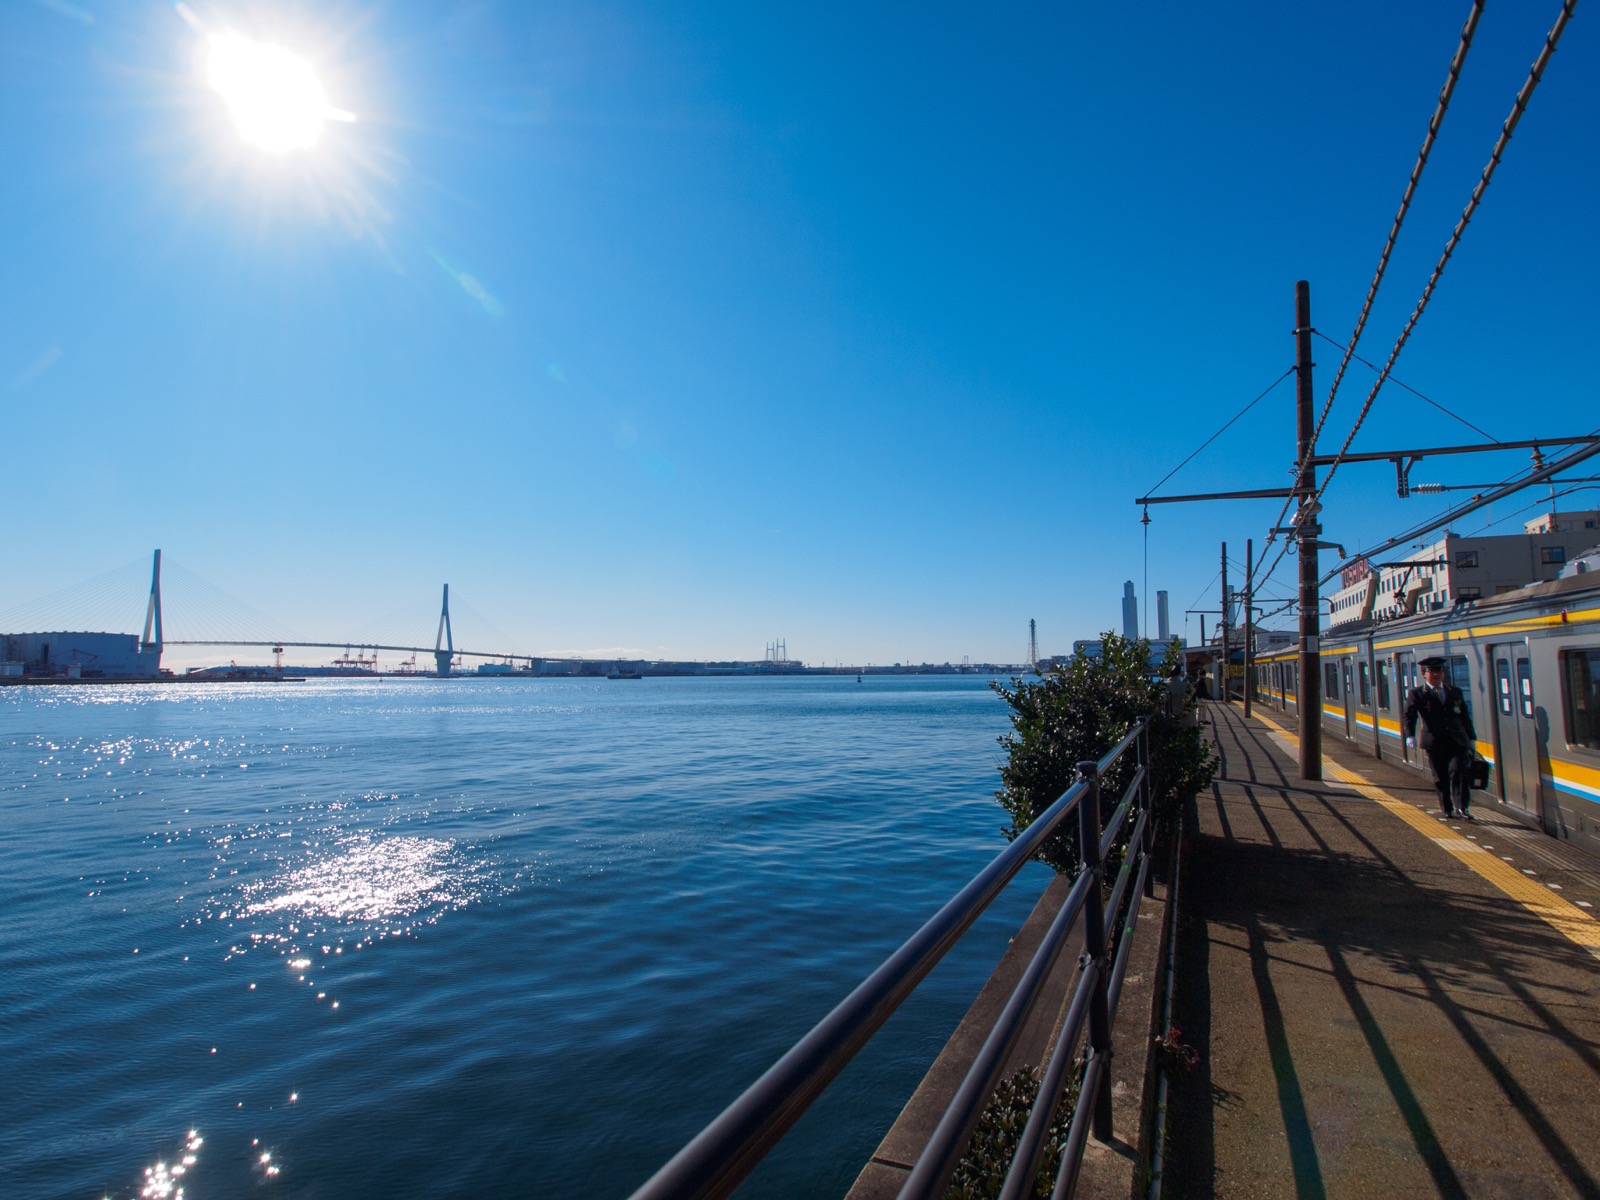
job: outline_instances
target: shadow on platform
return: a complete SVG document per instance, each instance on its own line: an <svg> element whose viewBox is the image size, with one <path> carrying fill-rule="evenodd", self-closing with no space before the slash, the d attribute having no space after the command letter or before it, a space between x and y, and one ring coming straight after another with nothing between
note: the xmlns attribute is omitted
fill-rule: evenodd
<svg viewBox="0 0 1600 1200"><path fill-rule="evenodd" d="M1212 728L1222 763L1220 778L1189 814L1176 1022L1199 1065L1174 1087L1166 1196L1600 1196L1600 961L1379 804L1337 783L1300 781L1297 767L1257 721L1246 722L1236 708L1212 704ZM1432 788L1393 766L1336 751L1342 761L1395 798L1426 808ZM1488 814L1462 835L1489 852L1522 831L1507 817Z"/></svg>

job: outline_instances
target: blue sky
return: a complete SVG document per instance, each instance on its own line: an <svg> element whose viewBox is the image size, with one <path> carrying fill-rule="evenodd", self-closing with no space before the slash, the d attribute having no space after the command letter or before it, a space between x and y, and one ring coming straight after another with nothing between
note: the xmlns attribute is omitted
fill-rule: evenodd
<svg viewBox="0 0 1600 1200"><path fill-rule="evenodd" d="M1173 610L1217 606L1218 543L1262 545L1277 502L1153 507L1147 542L1133 502L1293 364L1293 283L1310 280L1315 327L1342 344L1353 326L1470 5L972 5L532 3L107 4L19 0L0 9L0 130L11 166L0 185L8 268L0 295L0 478L10 519L0 612L164 548L167 557L306 638L368 636L406 626L431 644L441 582L451 583L459 643L508 638L517 652L756 658L774 638L808 662L1019 661L1033 617L1047 654L1119 623L1122 581L1170 591ZM1595 22L1580 9L1395 375L1500 440L1592 430L1600 90ZM1560 6L1553 2L1489 6L1359 352L1381 363L1419 295ZM200 66L204 37L231 29L310 59L333 105L354 114L308 150L271 155L242 141ZM1292 379L1164 486L1166 493L1284 486L1294 451ZM1395 499L1391 468L1346 466L1326 498L1326 536L1356 550L1438 511L1438 498ZM1392 385L1381 393L1354 450L1481 441L1480 437ZM1413 482L1487 482L1527 465L1512 452L1423 463ZM1352 367L1321 448L1342 442L1374 376ZM1316 400L1325 399L1339 352L1317 344ZM1505 532L1531 496L1492 512ZM170 605L169 635L193 619ZM137 588L124 627L143 620Z"/></svg>

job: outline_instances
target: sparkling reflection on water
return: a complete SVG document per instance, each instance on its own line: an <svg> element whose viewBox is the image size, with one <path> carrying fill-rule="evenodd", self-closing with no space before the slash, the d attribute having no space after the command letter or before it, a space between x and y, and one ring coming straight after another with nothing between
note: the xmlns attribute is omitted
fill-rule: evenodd
<svg viewBox="0 0 1600 1200"><path fill-rule="evenodd" d="M324 856L243 889L243 915L256 916L279 913L304 921L355 922L392 922L430 912L430 923L444 912L468 904L482 895L485 874L458 852L449 839L359 834Z"/></svg>
<svg viewBox="0 0 1600 1200"><path fill-rule="evenodd" d="M277 1196L625 1195L816 1020L1000 848L1001 813L991 798L1004 710L979 679L781 680L405 682L0 691L0 943L9 990L0 1002L0 1048L16 1082L0 1092L0 1195L225 1196L269 1185ZM803 1196L841 1193L909 1093L1038 891L1037 879L1012 894L859 1065L845 1074L753 1183L752 1195Z"/></svg>

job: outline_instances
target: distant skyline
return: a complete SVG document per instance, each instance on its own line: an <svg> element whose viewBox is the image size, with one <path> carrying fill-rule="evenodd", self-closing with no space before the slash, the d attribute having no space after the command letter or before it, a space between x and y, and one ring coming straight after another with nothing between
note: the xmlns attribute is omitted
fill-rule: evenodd
<svg viewBox="0 0 1600 1200"><path fill-rule="evenodd" d="M431 640L441 584L520 653L751 660L777 638L805 662L1022 661L1031 617L1046 655L1121 624L1122 581L1133 580L1152 623L1155 590L1169 591L1175 630L1200 636L1188 609L1216 609L1219 542L1242 580L1245 539L1261 553L1279 501L1152 506L1146 528L1134 503L1293 365L1293 284L1311 283L1319 409L1357 316L1471 5L1239 5L1161 10L1031 4L985 13L966 6L650 4L197 3L141 6L29 0L0 9L0 125L13 165L0 189L9 271L0 306L0 477L10 518L0 613L140 559L155 549L284 628L329 641L412 620ZM1380 392L1353 451L1588 434L1598 425L1589 355L1596 297L1600 32L1579 8L1459 248L1395 368L1395 380ZM1381 364L1421 293L1561 5L1488 6L1358 352ZM1287 486L1295 444L1291 377L1163 484L1165 494ZM1442 496L1396 497L1392 467L1344 465L1325 499L1325 538L1357 553L1443 509ZM224 35L283 48L321 82L313 108L251 107L238 57L219 82L206 57ZM1527 467L1526 451L1422 461L1412 483L1489 483ZM1352 363L1318 449L1336 450L1372 387L1373 371ZM1544 489L1464 519L1461 532L1511 532L1550 500ZM1600 485L1581 484L1558 507L1600 507ZM1292 559L1267 594L1291 595Z"/></svg>

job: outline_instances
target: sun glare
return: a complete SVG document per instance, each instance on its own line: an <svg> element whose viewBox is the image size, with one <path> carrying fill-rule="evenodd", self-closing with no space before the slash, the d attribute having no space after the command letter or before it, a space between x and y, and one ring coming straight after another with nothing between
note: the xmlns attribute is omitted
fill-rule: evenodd
<svg viewBox="0 0 1600 1200"><path fill-rule="evenodd" d="M309 62L276 45L259 43L232 32L210 37L207 64L207 78L226 103L243 138L264 150L277 153L309 148L317 143L327 120L346 116L330 107L325 92Z"/></svg>

